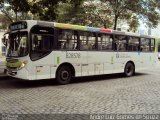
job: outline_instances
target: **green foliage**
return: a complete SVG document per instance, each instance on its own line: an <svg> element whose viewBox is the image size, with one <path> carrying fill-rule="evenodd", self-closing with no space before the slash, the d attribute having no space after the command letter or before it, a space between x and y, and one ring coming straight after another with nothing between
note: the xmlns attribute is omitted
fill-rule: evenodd
<svg viewBox="0 0 160 120"><path fill-rule="evenodd" d="M31 9L31 12L36 15L39 16L40 19L43 20L55 21L57 17L57 13L56 12L57 6L59 2L64 2L67 0L40 0L36 2L33 2Z"/></svg>
<svg viewBox="0 0 160 120"><path fill-rule="evenodd" d="M130 1L132 0L100 0L106 4L106 8L107 7L109 6L112 11L111 12L113 13L111 13L114 17L113 16L114 25L114 29L118 28L117 27L117 23L118 19L122 20L126 20L130 19L133 13L132 10L133 12L133 8L136 12L137 5L136 5L138 1L139 0Z"/></svg>
<svg viewBox="0 0 160 120"><path fill-rule="evenodd" d="M1 12L3 12L10 21L12 21L24 19L37 19L50 21L54 21L66 23L70 23L84 25L93 26L116 29L119 20L122 21L128 21L125 23L128 23L130 31L136 31L139 25L139 19L141 19L144 23L150 27L156 27L160 18L158 12L157 13L158 8L160 11L160 1L158 0L0 0L0 8ZM7 4L9 6L4 6Z"/></svg>
<svg viewBox="0 0 160 120"><path fill-rule="evenodd" d="M111 13L111 9L108 7L109 8L105 7L105 4L99 1L88 0L88 2L87 3L83 5L84 11L84 19L86 19L88 21L89 25L94 26L102 27L106 28L110 28L112 25L111 17L112 19Z"/></svg>
<svg viewBox="0 0 160 120"><path fill-rule="evenodd" d="M148 0L150 1L146 0L143 0L139 3L141 3L141 9L138 14L139 15L141 20L145 23L146 23L147 26L154 28L157 26L160 18L159 14L156 9L158 9L159 5L158 4L156 4L160 2L156 0Z"/></svg>
<svg viewBox="0 0 160 120"><path fill-rule="evenodd" d="M7 29L7 26L12 22L4 15L0 14L0 22L2 25L1 24L0 29Z"/></svg>
<svg viewBox="0 0 160 120"><path fill-rule="evenodd" d="M156 27L158 25L159 15L157 11L156 10L157 6L158 7L156 3L158 1L156 0L100 0L105 3L109 6L111 7L112 11L112 15L114 15L114 29L116 29L117 25L118 18L119 19L125 19L127 20L131 18L131 16L135 14L141 18L145 23L151 27ZM135 27L139 24L135 24ZM138 23L137 21L136 23ZM132 25L133 27L133 24Z"/></svg>
<svg viewBox="0 0 160 120"><path fill-rule="evenodd" d="M85 0L80 0L76 1L72 0L67 0L64 2L59 2L59 5L58 3L56 11L57 17L57 21L59 22L63 22L67 23L65 22L69 23L78 24L84 25L84 22L86 22L82 19L83 17L84 10L82 6L83 6L83 1Z"/></svg>
<svg viewBox="0 0 160 120"><path fill-rule="evenodd" d="M16 12L28 12L30 10L30 6L29 5L28 0L9 0L7 1L10 6L11 9Z"/></svg>
<svg viewBox="0 0 160 120"><path fill-rule="evenodd" d="M106 8L105 8L104 4L98 1L99 2L92 0L86 0L88 1L81 0L80 4L76 5L76 8L74 3L73 5L71 2L71 1L64 3L61 2L57 8L57 15L58 13L57 21L60 22L70 23L83 25L92 26L103 27L108 28L112 26L112 22L110 21L111 15L110 9ZM105 15L107 11L108 15Z"/></svg>
<svg viewBox="0 0 160 120"><path fill-rule="evenodd" d="M137 16L133 16L129 19L128 23L129 25L129 31L136 32L137 28L138 30L139 25L139 21Z"/></svg>
<svg viewBox="0 0 160 120"><path fill-rule="evenodd" d="M1 12L5 14L6 16L11 22L16 21L21 19L25 19L28 18L28 13L30 10L30 5L28 1L29 0L19 0L21 1L15 0L1 0L0 7L1 5Z"/></svg>

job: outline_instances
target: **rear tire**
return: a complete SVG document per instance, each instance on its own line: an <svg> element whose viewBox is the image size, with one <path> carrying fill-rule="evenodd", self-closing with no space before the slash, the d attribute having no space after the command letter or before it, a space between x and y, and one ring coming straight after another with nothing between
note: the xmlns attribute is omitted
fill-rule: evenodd
<svg viewBox="0 0 160 120"><path fill-rule="evenodd" d="M125 66L124 73L126 77L129 77L134 75L135 73L135 66L130 62L128 62Z"/></svg>
<svg viewBox="0 0 160 120"><path fill-rule="evenodd" d="M56 80L59 84L64 85L70 83L70 82L72 78L72 73L71 69L67 66L60 66L62 67L58 68L56 75Z"/></svg>

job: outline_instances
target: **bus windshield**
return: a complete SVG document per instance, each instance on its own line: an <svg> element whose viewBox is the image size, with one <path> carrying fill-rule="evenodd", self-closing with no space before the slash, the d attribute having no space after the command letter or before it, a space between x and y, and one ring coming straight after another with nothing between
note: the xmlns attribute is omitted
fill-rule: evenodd
<svg viewBox="0 0 160 120"><path fill-rule="evenodd" d="M7 57L23 57L27 55L28 53L28 49L27 45L28 47L27 42L28 38L27 36L27 32L15 32L17 33L13 33L9 34L8 42L7 43L7 52L6 50L7 54L6 53Z"/></svg>
<svg viewBox="0 0 160 120"><path fill-rule="evenodd" d="M32 60L37 60L47 55L52 51L52 47L54 39L54 29L49 27L34 26L31 31L31 51L30 56Z"/></svg>

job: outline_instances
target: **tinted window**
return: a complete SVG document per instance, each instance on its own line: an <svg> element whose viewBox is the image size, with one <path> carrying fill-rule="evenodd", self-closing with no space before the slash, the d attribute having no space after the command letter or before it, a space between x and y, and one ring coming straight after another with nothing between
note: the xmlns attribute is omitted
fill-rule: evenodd
<svg viewBox="0 0 160 120"><path fill-rule="evenodd" d="M68 30L59 29L58 40L58 49L62 49L73 50L77 49L77 32L76 31Z"/></svg>
<svg viewBox="0 0 160 120"><path fill-rule="evenodd" d="M150 50L150 39L146 38L141 38L141 49L140 47L141 51L145 52L149 52Z"/></svg>
<svg viewBox="0 0 160 120"><path fill-rule="evenodd" d="M125 36L120 35L116 35L115 37L115 41L113 42L115 42L116 50L120 51L124 51L127 50L127 37Z"/></svg>
<svg viewBox="0 0 160 120"><path fill-rule="evenodd" d="M101 34L99 34L98 37L98 49L101 50L112 50L112 44L113 40L111 35Z"/></svg>
<svg viewBox="0 0 160 120"><path fill-rule="evenodd" d="M96 35L94 33L86 32L80 32L80 49L83 50L92 50L96 49Z"/></svg>
<svg viewBox="0 0 160 120"><path fill-rule="evenodd" d="M135 37L127 37L129 38L128 41L128 50L131 51L139 51L140 46L138 45L140 45L139 40L139 38Z"/></svg>
<svg viewBox="0 0 160 120"><path fill-rule="evenodd" d="M151 39L151 51L154 51L155 49L155 40L153 39Z"/></svg>

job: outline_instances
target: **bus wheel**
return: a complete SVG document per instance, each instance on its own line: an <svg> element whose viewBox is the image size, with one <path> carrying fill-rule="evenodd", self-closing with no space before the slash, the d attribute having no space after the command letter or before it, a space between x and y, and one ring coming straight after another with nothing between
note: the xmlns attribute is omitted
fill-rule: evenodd
<svg viewBox="0 0 160 120"><path fill-rule="evenodd" d="M130 62L128 62L125 66L124 73L126 77L128 77L133 76L135 72L135 68L133 64Z"/></svg>
<svg viewBox="0 0 160 120"><path fill-rule="evenodd" d="M72 78L72 72L70 68L66 66L64 66L60 67L57 71L56 76L56 80L59 84L63 84L62 85L70 83L70 82Z"/></svg>

